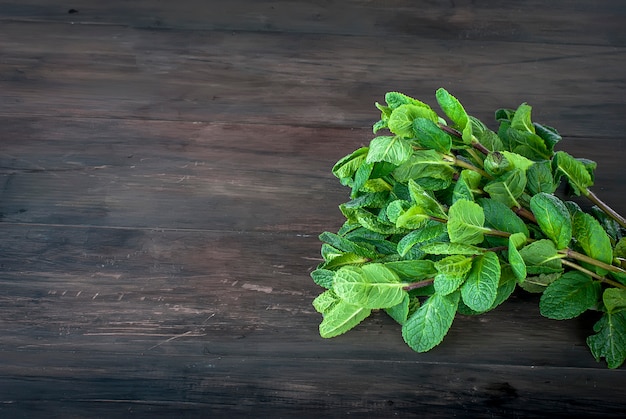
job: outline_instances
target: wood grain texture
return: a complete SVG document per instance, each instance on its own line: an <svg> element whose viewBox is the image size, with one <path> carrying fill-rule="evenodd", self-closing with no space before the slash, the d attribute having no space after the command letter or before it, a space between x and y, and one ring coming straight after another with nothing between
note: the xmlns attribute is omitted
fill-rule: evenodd
<svg viewBox="0 0 626 419"><path fill-rule="evenodd" d="M343 219L336 206L349 196L329 171L338 158L369 142L378 113L373 105L389 90L400 90L434 104L434 91L442 85L458 96L470 112L494 127L493 110L526 102L534 106L534 119L556 127L565 138L558 148L599 162L594 191L621 213L626 213L624 187L626 26L624 5L609 1L431 1L198 1L86 1L64 4L36 0L0 1L0 385L0 416L9 418L176 417L622 417L626 369L610 370L592 358L584 342L597 318L592 313L564 322L540 317L537 296L519 292L495 311L478 317L458 316L444 342L429 353L416 354L403 343L398 324L379 311L350 333L327 341L318 336L319 317L310 303L320 291L308 274L320 262L318 233L337 230Z"/></svg>

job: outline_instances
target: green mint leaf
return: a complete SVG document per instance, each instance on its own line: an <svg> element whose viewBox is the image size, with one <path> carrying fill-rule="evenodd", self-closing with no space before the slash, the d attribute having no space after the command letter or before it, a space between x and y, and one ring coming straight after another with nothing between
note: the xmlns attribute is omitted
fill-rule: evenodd
<svg viewBox="0 0 626 419"><path fill-rule="evenodd" d="M535 133L543 139L549 151L553 151L555 146L562 138L558 133L556 129L536 123L533 123L535 129Z"/></svg>
<svg viewBox="0 0 626 419"><path fill-rule="evenodd" d="M332 168L332 172L336 177L340 179L343 186L347 185L346 180L351 180L353 176L361 165L365 160L369 150L367 147L363 147L356 150L352 153L339 160Z"/></svg>
<svg viewBox="0 0 626 419"><path fill-rule="evenodd" d="M437 199L436 199L426 190L412 179L408 180L408 187L411 199L415 205L423 209L426 214L443 219L448 219L444 209Z"/></svg>
<svg viewBox="0 0 626 419"><path fill-rule="evenodd" d="M474 135L482 145L490 151L500 151L504 149L503 143L496 133L486 127L484 123L483 123L475 117L469 116L470 120L472 124L472 130Z"/></svg>
<svg viewBox="0 0 626 419"><path fill-rule="evenodd" d="M431 109L428 105L418 100L408 96L402 93L396 92L388 92L385 96L385 100L391 110L394 110L402 105L406 105L408 104L426 108Z"/></svg>
<svg viewBox="0 0 626 419"><path fill-rule="evenodd" d="M347 303L345 301L339 300L332 308L323 314L323 319L319 327L320 336L324 338L331 338L342 334L353 328L361 322L371 314L371 309L368 309Z"/></svg>
<svg viewBox="0 0 626 419"><path fill-rule="evenodd" d="M498 134L504 135L509 145L511 151L535 161L547 160L551 159L553 154L546 145L544 140L537 135L527 131L519 131L512 128L508 128L505 134Z"/></svg>
<svg viewBox="0 0 626 419"><path fill-rule="evenodd" d="M531 267L546 267L548 272L538 272L541 273L552 273L562 269L562 265L560 256L553 241L546 239L542 239L533 242L520 249L519 252L523 259L527 267L529 273L537 272L539 270L532 270Z"/></svg>
<svg viewBox="0 0 626 419"><path fill-rule="evenodd" d="M372 248L357 244L345 238L333 233L328 232L324 232L319 236L319 240L323 242L327 243L335 248L340 250L344 252L350 252L355 254L361 256L371 259L375 259L378 255Z"/></svg>
<svg viewBox="0 0 626 419"><path fill-rule="evenodd" d="M584 163L563 151L559 151L554 154L554 158L552 160L553 170L556 172L557 180L563 175L565 176L575 195L579 196L581 193L586 195L586 189L593 185L593 180Z"/></svg>
<svg viewBox="0 0 626 419"><path fill-rule="evenodd" d="M402 261L385 262L384 266L395 272L401 279L409 281L418 281L427 278L433 277L437 272L434 266L434 262L430 260L404 260Z"/></svg>
<svg viewBox="0 0 626 419"><path fill-rule="evenodd" d="M374 232L384 234L395 234L400 233L403 231L397 228L394 224L387 223L380 220L377 216L373 214L368 211L361 209L354 209L354 215L358 223L363 227Z"/></svg>
<svg viewBox="0 0 626 419"><path fill-rule="evenodd" d="M406 321L409 314L409 306L410 298L408 294L405 294L403 300L398 304L392 307L386 308L384 309L387 314L398 323L402 326Z"/></svg>
<svg viewBox="0 0 626 419"><path fill-rule="evenodd" d="M617 288L607 288L604 292L602 298L604 304L607 311L611 313L621 310L626 309L626 290Z"/></svg>
<svg viewBox="0 0 626 419"><path fill-rule="evenodd" d="M553 195L544 193L540 193L533 196L530 201L530 207L543 233L555 243L557 249L563 249L567 247L572 237L572 222L570 214L565 205L560 199Z"/></svg>
<svg viewBox="0 0 626 419"><path fill-rule="evenodd" d="M324 288L331 289L333 281L335 272L327 269L318 268L312 271L310 275L315 283L320 286Z"/></svg>
<svg viewBox="0 0 626 419"><path fill-rule="evenodd" d="M494 176L499 176L508 171L515 169L519 169L525 173L535 162L519 154L507 151L497 151L489 154L484 161L484 167L487 172Z"/></svg>
<svg viewBox="0 0 626 419"><path fill-rule="evenodd" d="M411 203L401 199L397 199L399 200L394 200L390 202L385 210L386 211L386 215L389 221L395 224L400 216L408 209L411 207Z"/></svg>
<svg viewBox="0 0 626 419"><path fill-rule="evenodd" d="M421 118L416 118L413 123L413 128L416 135L416 140L420 147L434 150L441 153L450 153L452 145L452 139L450 135L442 130L436 123L429 119Z"/></svg>
<svg viewBox="0 0 626 419"><path fill-rule="evenodd" d="M429 221L420 229L412 231L406 235L398 242L397 249L399 255L404 257L416 244L425 244L437 240L444 240L447 236L447 230L445 224L434 221Z"/></svg>
<svg viewBox="0 0 626 419"><path fill-rule="evenodd" d="M523 258L518 250L520 248L526 243L527 239L526 235L520 232L519 233L515 233L509 236L508 251L508 260L515 277L518 282L523 282L526 278L527 274L526 265Z"/></svg>
<svg viewBox="0 0 626 419"><path fill-rule="evenodd" d="M326 290L326 291L317 296L313 301L312 304L316 311L322 314L329 312L341 299L331 290Z"/></svg>
<svg viewBox="0 0 626 419"><path fill-rule="evenodd" d="M539 305L541 314L545 317L558 320L570 319L576 317L595 305L600 296L600 283L592 279L589 275L576 271L569 271L564 274L558 279L550 284L542 294Z"/></svg>
<svg viewBox="0 0 626 419"><path fill-rule="evenodd" d="M524 171L518 169L514 169L507 172L486 184L484 190L493 199L500 202L509 207L521 207L517 199L523 194L527 181Z"/></svg>
<svg viewBox="0 0 626 419"><path fill-rule="evenodd" d="M487 252L484 248L461 243L441 242L434 242L423 245L420 249L427 254L434 255L479 255Z"/></svg>
<svg viewBox="0 0 626 419"><path fill-rule="evenodd" d="M496 298L501 272L501 266L497 255L493 252L488 252L475 258L466 279L461 288L461 295L464 303L470 308L478 312L487 311L493 304Z"/></svg>
<svg viewBox="0 0 626 419"><path fill-rule="evenodd" d="M535 134L535 128L532 122L531 117L532 107L524 103L518 107L513 116L511 120L511 128L520 131L524 131L529 132Z"/></svg>
<svg viewBox="0 0 626 419"><path fill-rule="evenodd" d="M480 174L472 170L466 169L461 171L460 175L453 189L452 201L453 203L459 200L463 199L471 201L474 201L474 193L477 193L482 177Z"/></svg>
<svg viewBox="0 0 626 419"><path fill-rule="evenodd" d="M434 278L434 284L435 292L441 295L447 295L457 290L462 284L465 279L466 275L472 267L472 258L460 255L453 255L444 258L434 263L434 265L437 271L437 275Z"/></svg>
<svg viewBox="0 0 626 419"><path fill-rule="evenodd" d="M322 269L333 270L338 269L344 266L353 265L359 265L368 262L369 260L368 258L351 253L343 253L333 257L325 257L326 262L319 267Z"/></svg>
<svg viewBox="0 0 626 419"><path fill-rule="evenodd" d="M406 343L414 350L418 352L426 352L438 345L443 339L452 325L455 316L459 301L459 291L445 296L435 293L409 317L402 327L402 335Z"/></svg>
<svg viewBox="0 0 626 419"><path fill-rule="evenodd" d="M529 167L526 174L527 178L527 188L532 195L542 192L551 194L555 191L557 186L554 181L550 160L542 160Z"/></svg>
<svg viewBox="0 0 626 419"><path fill-rule="evenodd" d="M369 147L369 151L366 158L367 163L381 162L382 161L388 162L398 166L408 160L412 152L412 148L409 142L397 136L380 136L371 140Z"/></svg>
<svg viewBox="0 0 626 419"><path fill-rule="evenodd" d="M399 277L391 270L378 263L374 263L356 267L352 267L340 269L336 272L332 290L344 301L350 304L372 309L386 308L391 307L400 303L406 293L403 289L404 284L399 281Z"/></svg>
<svg viewBox="0 0 626 419"><path fill-rule="evenodd" d="M456 98L443 88L439 88L436 92L436 99L439 105L442 110L460 131L463 131L469 123L469 117L462 105Z"/></svg>
<svg viewBox="0 0 626 419"><path fill-rule="evenodd" d="M413 229L418 229L422 227L432 218L428 215L421 206L413 205L404 212L397 218L396 222L396 226L400 228Z"/></svg>
<svg viewBox="0 0 626 419"><path fill-rule="evenodd" d="M467 244L471 245L481 243L484 237L483 234L487 230L484 226L485 217L482 207L475 202L464 200L458 200L449 208L448 215L447 229L451 242Z"/></svg>
<svg viewBox="0 0 626 419"><path fill-rule="evenodd" d="M541 274L537 275L527 276L525 280L519 284L521 288L530 293L543 293L548 285L556 280L561 277L562 273L551 273L549 274Z"/></svg>
<svg viewBox="0 0 626 419"><path fill-rule="evenodd" d="M529 236L529 232L525 222L506 205L499 201L492 199L483 198L478 200L478 204L482 206L485 216L485 225L492 229L512 233L522 233L527 237Z"/></svg>
<svg viewBox="0 0 626 419"><path fill-rule="evenodd" d="M575 213L572 219L573 236L576 240L576 244L582 248L585 254L599 261L609 264L611 264L613 259L613 249L611 244L611 240L596 218L588 214L580 211ZM596 267L596 272L601 275L605 275L607 271Z"/></svg>
<svg viewBox="0 0 626 419"><path fill-rule="evenodd" d="M619 311L614 313L605 313L595 325L593 329L597 334L587 337L587 343L592 353L596 360L605 359L609 368L614 369L620 367L626 359L626 311Z"/></svg>
<svg viewBox="0 0 626 419"><path fill-rule="evenodd" d="M396 135L406 139L417 137L413 125L413 121L418 118L423 118L428 119L434 122L438 122L438 117L436 113L429 108L412 104L404 104L394 109L388 121L388 129Z"/></svg>

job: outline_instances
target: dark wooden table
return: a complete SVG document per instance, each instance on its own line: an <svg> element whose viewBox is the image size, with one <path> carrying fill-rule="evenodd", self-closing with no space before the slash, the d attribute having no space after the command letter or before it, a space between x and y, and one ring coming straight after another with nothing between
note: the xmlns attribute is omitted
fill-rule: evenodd
<svg viewBox="0 0 626 419"><path fill-rule="evenodd" d="M534 119L557 127L565 138L558 148L598 161L595 191L620 212L625 214L626 8L621 2L569 0L541 1L251 1L94 1L0 0L0 416L4 418L221 417L619 417L626 409L626 369L610 370L593 359L585 344L595 318L587 316L564 322L540 317L537 296L520 293L488 315L457 318L443 344L427 354L413 353L403 342L398 325L380 312L344 336L325 341L317 335L320 318L310 304L320 290L308 276L319 260L318 233L336 230L343 221L337 207L349 194L329 172L336 160L372 139L371 126L380 116L373 103L396 89L434 104L434 91L442 85L456 95L471 113L494 126L493 110L526 102L534 106Z"/></svg>

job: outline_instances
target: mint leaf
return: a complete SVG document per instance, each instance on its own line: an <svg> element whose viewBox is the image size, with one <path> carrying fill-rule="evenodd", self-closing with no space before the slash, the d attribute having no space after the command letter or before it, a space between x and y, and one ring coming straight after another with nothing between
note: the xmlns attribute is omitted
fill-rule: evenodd
<svg viewBox="0 0 626 419"><path fill-rule="evenodd" d="M426 108L431 109L428 105L418 100L399 92L388 92L385 96L385 100L388 105L390 109L394 110L402 105L406 105L408 104Z"/></svg>
<svg viewBox="0 0 626 419"><path fill-rule="evenodd" d="M489 182L484 188L485 192L489 193L490 197L495 200L500 202L509 207L519 207L521 206L518 199L524 191L527 181L525 173L520 169L513 169L513 170L506 172L499 177Z"/></svg>
<svg viewBox="0 0 626 419"><path fill-rule="evenodd" d="M508 260L514 275L518 282L523 282L526 278L527 274L526 265L523 258L519 252L518 249L522 247L526 242L527 238L524 233L515 233L509 236L508 251Z"/></svg>
<svg viewBox="0 0 626 419"><path fill-rule="evenodd" d="M416 244L425 244L433 241L434 240L440 240L447 239L447 229L445 224L434 221L429 221L420 229L412 231L406 235L398 242L397 249L399 256L405 256Z"/></svg>
<svg viewBox="0 0 626 419"><path fill-rule="evenodd" d="M533 274L550 273L554 273L562 269L561 259L552 240L542 239L531 243L519 250L520 255L523 259L527 267L527 272ZM537 269L542 267L547 269Z"/></svg>
<svg viewBox="0 0 626 419"><path fill-rule="evenodd" d="M331 310L341 299L331 290L327 290L313 300L312 304L316 311L322 314L324 314Z"/></svg>
<svg viewBox="0 0 626 419"><path fill-rule="evenodd" d="M563 175L565 176L575 195L579 196L582 192L585 196L587 188L593 185L593 181L592 177L585 167L584 163L576 159L564 151L556 152L552 161L552 166L556 173L558 179Z"/></svg>
<svg viewBox="0 0 626 419"><path fill-rule="evenodd" d="M413 121L418 118L423 118L428 119L434 122L438 122L438 115L428 107L411 104L404 104L393 110L387 123L389 131L403 138L414 138L416 135L413 125Z"/></svg>
<svg viewBox="0 0 626 419"><path fill-rule="evenodd" d="M469 122L469 118L465 110L461 104L456 98L443 88L439 88L436 92L436 99L441 109L456 126L461 132L465 129Z"/></svg>
<svg viewBox="0 0 626 419"><path fill-rule="evenodd" d="M498 286L500 280L501 268L499 260L497 256L494 252L488 252L475 258L465 281L461 288L461 293L464 303L470 308L478 312L482 312L487 310L492 306L496 299Z"/></svg>
<svg viewBox="0 0 626 419"><path fill-rule="evenodd" d="M318 268L312 271L310 275L315 283L320 286L324 288L331 289L334 278L335 272L327 269Z"/></svg>
<svg viewBox="0 0 626 419"><path fill-rule="evenodd" d="M557 249L563 249L567 247L572 237L572 223L570 214L565 205L562 201L553 195L542 193L538 193L531 198L530 203L531 210L536 218L539 225L543 233L555 243Z"/></svg>
<svg viewBox="0 0 626 419"><path fill-rule="evenodd" d="M435 292L442 295L447 295L457 290L461 285L465 279L466 275L472 267L472 259L468 257L460 255L453 255L444 258L434 263L434 265L438 273L434 278L434 284Z"/></svg>
<svg viewBox="0 0 626 419"><path fill-rule="evenodd" d="M398 304L394 306L384 309L387 314L398 323L402 326L406 321L409 314L409 306L410 298L408 294L405 294L403 300Z"/></svg>
<svg viewBox="0 0 626 419"><path fill-rule="evenodd" d="M484 198L478 200L478 204L482 207L485 215L485 224L490 228L501 231L512 233L522 233L528 237L529 233L528 229L524 221L507 206L498 200Z"/></svg>
<svg viewBox="0 0 626 419"><path fill-rule="evenodd" d="M484 224L485 218L483 210L477 203L465 200L458 200L449 208L448 215L447 229L450 241L454 243L475 244L481 243L484 237L483 233L489 229L484 228Z"/></svg>
<svg viewBox="0 0 626 419"><path fill-rule="evenodd" d="M611 313L621 310L626 309L626 289L611 288L607 288L604 292L602 298L604 304L607 311Z"/></svg>
<svg viewBox="0 0 626 419"><path fill-rule="evenodd" d="M527 187L530 193L534 195L541 192L552 193L555 191L557 186L554 181L550 161L548 160L544 160L539 162L535 162L535 164L528 168L526 175L527 177Z"/></svg>
<svg viewBox="0 0 626 419"><path fill-rule="evenodd" d="M409 142L397 136L380 136L371 140L369 147L369 151L366 158L366 163L371 163L385 161L398 166L408 160L412 152L412 148Z"/></svg>
<svg viewBox="0 0 626 419"><path fill-rule="evenodd" d="M416 281L434 276L437 272L434 266L434 262L430 260L405 260L401 261L387 262L383 265L395 272L400 278L412 281Z"/></svg>
<svg viewBox="0 0 626 419"><path fill-rule="evenodd" d="M626 359L626 311L619 311L614 313L605 313L594 326L593 329L596 334L588 337L586 341L593 355L597 361L604 357L609 368L614 369L620 367Z"/></svg>
<svg viewBox="0 0 626 419"><path fill-rule="evenodd" d="M426 214L443 219L448 219L445 211L441 204L426 190L412 179L408 180L408 187L411 199L415 205L423 209Z"/></svg>
<svg viewBox="0 0 626 419"><path fill-rule="evenodd" d="M406 343L414 350L418 352L426 352L438 345L444 338L451 326L454 319L459 300L459 292L455 292L445 296L436 293L427 299L425 303L416 310L408 319L404 324L402 328L402 335Z"/></svg>
<svg viewBox="0 0 626 419"><path fill-rule="evenodd" d="M569 271L550 284L542 294L539 305L541 314L545 317L558 320L570 319L576 317L595 305L600 296L600 283L592 279L589 275L576 271Z"/></svg>
<svg viewBox="0 0 626 419"><path fill-rule="evenodd" d="M421 250L427 254L436 255L477 255L485 253L487 250L481 247L461 243L441 242L432 242L421 247Z"/></svg>
<svg viewBox="0 0 626 419"><path fill-rule="evenodd" d="M461 171L461 173L454 187L453 192L452 201L453 203L459 200L463 199L471 201L474 201L474 194L479 192L479 187L482 176L478 173L472 170L465 169Z"/></svg>
<svg viewBox="0 0 626 419"><path fill-rule="evenodd" d="M449 134L443 131L436 123L429 119L423 118L416 118L413 123L413 128L416 136L416 140L420 147L437 151L441 153L450 153L452 145L452 139Z"/></svg>
<svg viewBox="0 0 626 419"><path fill-rule="evenodd" d="M371 314L371 309L368 309L347 303L345 301L339 300L334 306L324 313L322 322L319 327L320 336L324 338L331 338L343 334L357 325Z"/></svg>
<svg viewBox="0 0 626 419"><path fill-rule="evenodd" d="M518 107L513 116L511 120L511 128L521 131L526 131L535 134L535 128L531 120L531 115L532 107L524 103Z"/></svg>
<svg viewBox="0 0 626 419"><path fill-rule="evenodd" d="M610 265L613 259L613 250L609 236L607 234L596 218L584 212L576 212L573 217L572 223L573 231L573 236L576 240L577 245L581 247L586 255ZM597 268L596 272L602 275L607 274L605 270Z"/></svg>
<svg viewBox="0 0 626 419"><path fill-rule="evenodd" d="M384 308L391 307L400 303L404 297L406 293L403 289L404 284L400 282L398 276L391 270L378 263L373 263L358 267L342 268L336 272L332 290L346 303L372 309Z"/></svg>

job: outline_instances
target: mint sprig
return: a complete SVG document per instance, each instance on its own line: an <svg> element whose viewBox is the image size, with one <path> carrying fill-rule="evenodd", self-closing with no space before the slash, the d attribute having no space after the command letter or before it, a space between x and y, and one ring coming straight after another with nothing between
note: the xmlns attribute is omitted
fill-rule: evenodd
<svg viewBox="0 0 626 419"><path fill-rule="evenodd" d="M555 129L532 121L532 108L524 103L515 110L501 109L494 114L499 124L497 133L467 112L458 100L443 88L436 91L436 100L443 113L443 118L427 104L396 91L385 94L386 105L376 104L382 118L373 125L374 134L387 129L388 134L375 136L369 144L340 159L331 170L341 183L351 189L350 200L339 207L347 220L337 233L326 232L321 235L323 261L311 275L314 281L325 289L312 303L323 316L319 334L327 339L346 332L367 318L373 310L382 309L402 326L402 337L417 352L427 352L442 342L457 314L472 315L488 312L509 298L516 288L541 294L539 305L541 314L552 319L571 319L590 309L602 313L586 343L595 359L605 359L609 368L620 367L626 359L626 220L592 193L596 163L554 150L561 137ZM571 195L587 197L594 206L587 212L563 195L555 192L565 182Z"/></svg>

